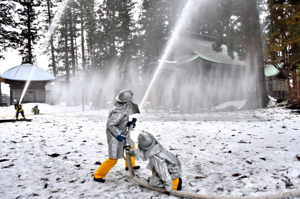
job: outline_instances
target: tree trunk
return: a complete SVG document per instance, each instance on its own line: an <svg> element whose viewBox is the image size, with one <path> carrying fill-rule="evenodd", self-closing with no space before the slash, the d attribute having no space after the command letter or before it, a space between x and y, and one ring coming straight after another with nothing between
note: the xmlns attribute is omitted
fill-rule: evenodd
<svg viewBox="0 0 300 199"><path fill-rule="evenodd" d="M298 100L300 104L300 79L299 75L297 76L298 82L297 84L298 88L297 86L298 90Z"/></svg>
<svg viewBox="0 0 300 199"><path fill-rule="evenodd" d="M0 80L0 107L2 104L2 96L1 83L1 78Z"/></svg>
<svg viewBox="0 0 300 199"><path fill-rule="evenodd" d="M68 22L70 22L69 26L70 34L70 41L71 57L72 70L72 74L75 78L76 75L75 56L74 39L74 35L76 34L74 31L75 28L74 27L72 12L71 8L69 8L69 17L70 21Z"/></svg>
<svg viewBox="0 0 300 199"><path fill-rule="evenodd" d="M57 72L55 58L54 51L53 36L52 34L50 40L51 53L52 67L54 76L56 77L57 76ZM52 20L51 13L50 4L50 0L47 0L48 17L49 23L49 28L51 25Z"/></svg>
<svg viewBox="0 0 300 199"><path fill-rule="evenodd" d="M254 78L255 78L253 87L250 92L246 103L248 104L243 108L249 109L253 109L265 107L267 106L269 100L267 94L265 76L264 72L263 55L262 50L261 33L259 23L259 15L257 7L257 3L256 0L250 0L244 2L244 7L245 13L243 21L245 26L251 27L251 33L247 33L249 38L248 39L249 43L247 44L248 54L251 70L252 73L255 73Z"/></svg>
<svg viewBox="0 0 300 199"><path fill-rule="evenodd" d="M70 72L68 56L68 36L66 31L64 34L64 45L65 61L66 78L66 84L67 90L71 90L69 89L70 85ZM71 105L71 101L69 93L67 96L67 106L70 106ZM64 22L64 29L67 30L67 22Z"/></svg>
<svg viewBox="0 0 300 199"><path fill-rule="evenodd" d="M292 89L290 83L290 79L289 75L287 76L286 77L287 89L288 95L291 99L292 96Z"/></svg>
<svg viewBox="0 0 300 199"><path fill-rule="evenodd" d="M31 22L30 20L31 2L28 2L27 5L27 18L28 16L27 23L28 34L27 36L28 42L27 46L28 44L28 56L30 63L33 63L33 59L31 43Z"/></svg>
<svg viewBox="0 0 300 199"><path fill-rule="evenodd" d="M70 25L69 23L70 29L70 36L71 58L72 70L73 82L75 82L76 76L76 65L75 56L74 39L74 35L76 35L73 19L72 10L73 9L69 8L69 13ZM78 101L77 100L77 96L78 92L74 91L73 93L72 91L72 97L73 105L77 105Z"/></svg>
<svg viewBox="0 0 300 199"><path fill-rule="evenodd" d="M84 71L86 63L85 56L85 45L84 40L85 42L84 33L84 24L83 9L83 5L81 2L81 9L80 18L81 22L80 20L81 32L81 43L82 59L82 70Z"/></svg>
<svg viewBox="0 0 300 199"><path fill-rule="evenodd" d="M298 84L296 70L293 70L292 73L292 78L293 86L292 95L291 99L294 101L297 101L299 97L298 92Z"/></svg>
<svg viewBox="0 0 300 199"><path fill-rule="evenodd" d="M92 71L96 72L94 71L96 71L96 67L95 54L95 47L93 44L91 47L91 65Z"/></svg>

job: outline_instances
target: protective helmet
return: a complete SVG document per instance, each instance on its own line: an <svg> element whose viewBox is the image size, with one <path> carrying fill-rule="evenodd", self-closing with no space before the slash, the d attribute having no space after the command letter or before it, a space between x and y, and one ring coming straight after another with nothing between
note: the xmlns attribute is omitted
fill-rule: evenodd
<svg viewBox="0 0 300 199"><path fill-rule="evenodd" d="M15 103L13 104L17 104L17 100L15 98L13 102Z"/></svg>
<svg viewBox="0 0 300 199"><path fill-rule="evenodd" d="M139 147L143 149L144 150L148 150L152 148L156 145L157 142L153 135L147 132L143 131L139 134L138 139L138 143Z"/></svg>
<svg viewBox="0 0 300 199"><path fill-rule="evenodd" d="M116 101L124 103L124 102L128 102L132 100L134 96L133 97L133 92L131 90L127 89L128 90L124 90L120 92L116 98Z"/></svg>

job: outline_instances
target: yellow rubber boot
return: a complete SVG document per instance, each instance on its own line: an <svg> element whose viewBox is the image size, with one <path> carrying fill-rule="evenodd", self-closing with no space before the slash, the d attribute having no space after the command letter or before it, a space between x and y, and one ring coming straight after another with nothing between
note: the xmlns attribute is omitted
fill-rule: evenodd
<svg viewBox="0 0 300 199"><path fill-rule="evenodd" d="M178 179L172 180L173 188L173 190L181 190L182 186L182 182L181 178L176 178Z"/></svg>
<svg viewBox="0 0 300 199"><path fill-rule="evenodd" d="M110 170L110 169L114 167L118 160L119 159L113 159L107 158L109 159L105 159L107 160L101 164L101 165L97 170L94 175L95 178L104 178Z"/></svg>

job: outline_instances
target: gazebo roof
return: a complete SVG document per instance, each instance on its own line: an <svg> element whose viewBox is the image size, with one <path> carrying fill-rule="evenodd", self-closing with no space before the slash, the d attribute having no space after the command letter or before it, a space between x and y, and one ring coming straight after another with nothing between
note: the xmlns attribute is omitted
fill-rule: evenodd
<svg viewBox="0 0 300 199"><path fill-rule="evenodd" d="M8 70L1 75L1 78L9 80L26 81L28 80L32 72L33 72L32 76L30 80L33 81L47 81L54 80L55 78L53 75L42 69L37 66L27 63L20 65Z"/></svg>

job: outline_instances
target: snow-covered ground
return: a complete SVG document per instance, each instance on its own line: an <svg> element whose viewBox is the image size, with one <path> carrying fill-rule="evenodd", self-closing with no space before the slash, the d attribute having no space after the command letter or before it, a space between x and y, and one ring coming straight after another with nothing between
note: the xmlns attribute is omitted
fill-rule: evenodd
<svg viewBox="0 0 300 199"><path fill-rule="evenodd" d="M249 111L223 112L208 112L199 114L185 115L164 112L158 113L146 113L144 109L141 114L133 116L138 120L135 131L131 133L135 141L141 129L152 133L165 148L178 155L183 165L183 190L187 192L196 192L200 194L227 196L260 196L285 192L300 188L300 125L300 114L291 111L283 108L273 106L265 109ZM107 174L105 183L93 182L93 175L101 162L108 158L105 127L108 110L91 111L87 105L83 113L81 106L69 107L62 105L52 106L45 104L38 104L42 115L32 115L31 108L36 104L24 104L25 114L32 122L0 123L0 198L113 198L176 198L141 187L130 178L129 174L124 168L124 160L120 160L114 168ZM9 119L14 117L14 107L0 107L0 119ZM142 168L135 173L142 179L148 179L152 173L145 169L147 162L136 162Z"/></svg>

